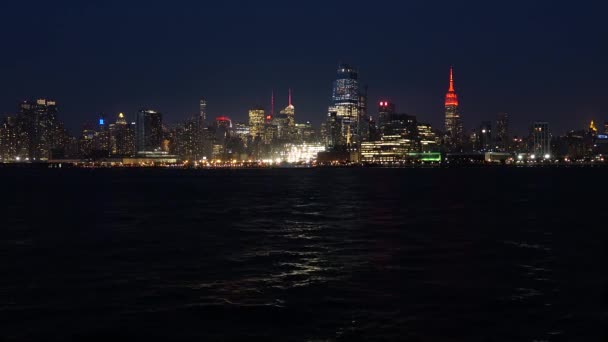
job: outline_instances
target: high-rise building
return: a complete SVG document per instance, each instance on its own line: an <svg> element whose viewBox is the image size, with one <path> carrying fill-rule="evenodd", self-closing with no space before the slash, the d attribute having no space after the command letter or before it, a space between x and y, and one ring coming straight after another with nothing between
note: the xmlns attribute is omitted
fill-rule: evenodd
<svg viewBox="0 0 608 342"><path fill-rule="evenodd" d="M360 93L359 98L359 131L360 141L368 141L372 139L373 132L375 131L375 127L372 127L375 123L369 115L368 110L368 86L366 85Z"/></svg>
<svg viewBox="0 0 608 342"><path fill-rule="evenodd" d="M249 121L250 133L254 138L260 136L261 136L265 122L265 112L263 107L257 107L249 110Z"/></svg>
<svg viewBox="0 0 608 342"><path fill-rule="evenodd" d="M424 123L417 123L417 134L418 144L420 148L420 152L438 152L438 141L437 136L434 132L430 124Z"/></svg>
<svg viewBox="0 0 608 342"><path fill-rule="evenodd" d="M135 154L135 131L133 123L128 123L124 114L123 113L119 113L117 118L115 124L110 126L111 139L112 143L112 154L122 156L129 156Z"/></svg>
<svg viewBox="0 0 608 342"><path fill-rule="evenodd" d="M65 129L62 122L57 118L58 109L55 101L44 99L39 99L35 101L25 101L20 104L19 108L19 112L16 118L18 141L22 146L17 147L18 150L26 150L27 154L19 158L35 162L48 160L60 154L69 140Z"/></svg>
<svg viewBox="0 0 608 342"><path fill-rule="evenodd" d="M387 101L381 101L379 102L378 111L378 125L381 131L382 131L385 125L390 121L390 117L394 114L396 113L396 109L395 104Z"/></svg>
<svg viewBox="0 0 608 342"><path fill-rule="evenodd" d="M495 136L495 140L498 150L502 152L506 152L510 151L510 145L509 122L509 117L507 113L502 113L498 115L496 125Z"/></svg>
<svg viewBox="0 0 608 342"><path fill-rule="evenodd" d="M551 156L551 136L549 131L548 122L533 122L533 144L532 153L538 158L542 158L549 159Z"/></svg>
<svg viewBox="0 0 608 342"><path fill-rule="evenodd" d="M309 143L318 142L316 138L316 132L311 123L308 122L304 123L296 124L297 137L297 141L300 143Z"/></svg>
<svg viewBox="0 0 608 342"><path fill-rule="evenodd" d="M286 115L287 119L287 124L290 130L292 130L295 126L295 108L292 103L292 91L293 90L289 89L288 102L288 106L283 110L279 113Z"/></svg>
<svg viewBox="0 0 608 342"><path fill-rule="evenodd" d="M137 122L136 126L137 132L137 152L157 152L163 150L163 139L162 114L152 110L147 110L141 109L137 115Z"/></svg>
<svg viewBox="0 0 608 342"><path fill-rule="evenodd" d="M494 149L493 142L492 125L490 121L485 121L481 123L478 133L478 143L477 150L481 152L492 152Z"/></svg>
<svg viewBox="0 0 608 342"><path fill-rule="evenodd" d="M446 111L445 116L445 131L448 145L453 149L457 149L463 144L463 126L459 110L459 103L457 94L456 94L454 85L453 68L450 68L450 76L449 89L446 95L445 102L445 107Z"/></svg>
<svg viewBox="0 0 608 342"><path fill-rule="evenodd" d="M336 117L343 127L341 130L343 135L343 141L348 145L352 145L357 143L359 139L359 130L360 112L361 108L360 103L360 93L358 76L358 72L353 68L347 64L339 65L337 72L337 77L333 84L332 99L332 103L328 111L329 115L328 120L331 120L331 113L335 113Z"/></svg>
<svg viewBox="0 0 608 342"><path fill-rule="evenodd" d="M219 116L221 117L216 117L214 125L216 133L216 139L222 143L226 141L230 137L232 133L232 121L229 117L225 116Z"/></svg>
<svg viewBox="0 0 608 342"><path fill-rule="evenodd" d="M18 141L18 133L17 128L14 117L6 117L0 125L0 163L4 163L13 161L17 160L17 158L21 159L18 152L18 146L20 145Z"/></svg>
<svg viewBox="0 0 608 342"><path fill-rule="evenodd" d="M199 119L198 117L199 123L203 126L205 126L207 118L207 102L205 99L201 98L199 104Z"/></svg>

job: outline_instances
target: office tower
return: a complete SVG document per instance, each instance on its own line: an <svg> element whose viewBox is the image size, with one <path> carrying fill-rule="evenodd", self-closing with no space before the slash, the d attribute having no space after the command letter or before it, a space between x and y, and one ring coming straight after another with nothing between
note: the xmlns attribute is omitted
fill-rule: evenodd
<svg viewBox="0 0 608 342"><path fill-rule="evenodd" d="M378 126L380 130L381 131L382 131L384 127L388 122L389 121L391 116L396 113L396 109L395 104L387 101L381 101L379 102L378 111Z"/></svg>
<svg viewBox="0 0 608 342"><path fill-rule="evenodd" d="M381 136L390 135L398 135L410 139L414 139L416 135L417 131L417 121L416 116L405 114L400 114L392 113L385 122L381 129Z"/></svg>
<svg viewBox="0 0 608 342"><path fill-rule="evenodd" d="M291 89L289 89L288 105L285 109L281 111L279 115L273 117L272 123L277 126L278 132L278 138L282 140L290 140L294 137L296 133L295 128L295 108L292 103L292 96Z"/></svg>
<svg viewBox="0 0 608 342"><path fill-rule="evenodd" d="M306 123L296 124L297 137L297 141L300 143L310 143L317 142L316 132L312 125L308 120Z"/></svg>
<svg viewBox="0 0 608 342"><path fill-rule="evenodd" d="M361 141L367 141L371 140L372 132L374 133L375 127L370 126L375 123L369 115L368 110L368 87L366 84L363 89L359 96L359 133Z"/></svg>
<svg viewBox="0 0 608 342"><path fill-rule="evenodd" d="M481 123L478 133L478 143L477 150L481 152L490 152L494 150L493 143L492 129L492 125L490 121L485 121Z"/></svg>
<svg viewBox="0 0 608 342"><path fill-rule="evenodd" d="M462 146L463 140L463 126L459 110L459 103L457 94L456 94L454 85L453 68L450 68L450 76L449 89L445 98L445 131L448 145L453 149L457 149Z"/></svg>
<svg viewBox="0 0 608 342"><path fill-rule="evenodd" d="M431 125L426 123L417 123L417 133L418 145L420 148L420 152L438 152L438 141L437 136L433 130Z"/></svg>
<svg viewBox="0 0 608 342"><path fill-rule="evenodd" d="M201 98L199 104L199 118L198 118L200 125L204 127L206 125L207 115L207 102L205 99Z"/></svg>
<svg viewBox="0 0 608 342"><path fill-rule="evenodd" d="M62 123L57 116L58 111L57 106L55 101L44 99L39 99L35 101L25 101L20 104L19 108L19 112L16 118L16 123L19 137L18 140L22 146L18 146L17 149L27 151L24 159L35 162L44 161L53 158L53 154L60 154L67 143L68 139L67 133Z"/></svg>
<svg viewBox="0 0 608 342"><path fill-rule="evenodd" d="M549 131L548 122L533 122L533 145L532 152L536 158L542 158L549 159L551 155L551 136Z"/></svg>
<svg viewBox="0 0 608 342"><path fill-rule="evenodd" d="M507 113L502 113L498 115L496 124L495 137L495 142L498 150L502 152L506 152L510 151L510 145L509 122L509 117Z"/></svg>
<svg viewBox="0 0 608 342"><path fill-rule="evenodd" d="M220 116L215 119L216 136L217 134L223 138L227 138L231 135L232 127L232 121L229 117L225 116Z"/></svg>
<svg viewBox="0 0 608 342"><path fill-rule="evenodd" d="M186 121L182 124L175 127L172 138L171 153L179 156L182 160L193 161L200 160L198 148L199 137L199 129L200 117L198 118L194 117Z"/></svg>
<svg viewBox="0 0 608 342"><path fill-rule="evenodd" d="M95 136L94 143L94 148L96 151L100 151L99 155L109 156L111 151L111 136L109 128L109 124L105 118L105 114L101 113L98 119L98 125Z"/></svg>
<svg viewBox="0 0 608 342"><path fill-rule="evenodd" d="M337 111L330 111L326 120L324 128L324 133L325 143L327 150L338 150L346 146L347 142L347 136L349 131L345 132L345 126L343 123L343 117L338 116Z"/></svg>
<svg viewBox="0 0 608 342"><path fill-rule="evenodd" d="M135 132L134 128L132 124L127 122L125 115L123 113L119 113L117 118L115 124L111 126L111 133L113 145L112 152L113 154L121 156L129 156L135 154Z"/></svg>
<svg viewBox="0 0 608 342"><path fill-rule="evenodd" d="M246 146L250 143L249 139L248 139L251 133L250 132L250 127L247 123L241 122L237 122L233 123L233 125L234 135L244 142Z"/></svg>
<svg viewBox="0 0 608 342"><path fill-rule="evenodd" d="M256 108L249 110L249 121L250 133L254 139L255 137L261 136L263 129L265 121L265 110L261 107L256 107Z"/></svg>
<svg viewBox="0 0 608 342"><path fill-rule="evenodd" d="M4 163L17 160L18 155L19 156L17 148L18 144L18 133L17 128L15 124L15 117L6 117L0 125L0 163Z"/></svg>
<svg viewBox="0 0 608 342"><path fill-rule="evenodd" d="M162 114L152 110L145 110L143 109L138 112L137 117L136 130L137 128L137 152L158 152L163 150L163 141Z"/></svg>
<svg viewBox="0 0 608 342"><path fill-rule="evenodd" d="M295 107L293 106L292 99L292 93L291 89L289 89L288 102L288 106L283 110L279 113L286 115L287 119L287 123L289 128L292 129L295 127Z"/></svg>
<svg viewBox="0 0 608 342"><path fill-rule="evenodd" d="M332 97L332 102L328 112L330 114L328 119L333 121L331 113L335 113L337 119L343 127L341 130L344 138L340 140L347 145L352 145L357 144L359 137L360 101L360 93L358 76L358 72L347 64L339 65L337 72L337 77L333 84Z"/></svg>

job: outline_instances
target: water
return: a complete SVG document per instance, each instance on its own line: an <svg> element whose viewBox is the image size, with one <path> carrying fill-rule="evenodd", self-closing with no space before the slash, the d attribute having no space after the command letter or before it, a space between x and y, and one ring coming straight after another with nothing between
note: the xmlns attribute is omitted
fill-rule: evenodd
<svg viewBox="0 0 608 342"><path fill-rule="evenodd" d="M177 170L1 170L0 289L0 341L60 340L105 341L125 337L139 340L272 341L599 341L608 340L608 222L606 169L512 168L467 168L459 169L306 169L189 171Z"/></svg>

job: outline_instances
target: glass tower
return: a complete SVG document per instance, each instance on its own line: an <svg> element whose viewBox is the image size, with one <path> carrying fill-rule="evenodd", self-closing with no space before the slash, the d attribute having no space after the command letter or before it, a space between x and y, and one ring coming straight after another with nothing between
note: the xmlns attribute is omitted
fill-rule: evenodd
<svg viewBox="0 0 608 342"><path fill-rule="evenodd" d="M338 121L342 127L341 129L343 136L341 140L350 145L358 141L358 137L360 114L360 93L358 76L358 72L353 68L346 64L341 64L337 71L337 77L333 84L332 99L332 103L327 113L334 113L335 117L334 120Z"/></svg>
<svg viewBox="0 0 608 342"><path fill-rule="evenodd" d="M156 152L161 151L162 147L163 134L162 127L162 114L152 110L140 110L137 115L137 122L136 126L137 130L137 148L138 152Z"/></svg>

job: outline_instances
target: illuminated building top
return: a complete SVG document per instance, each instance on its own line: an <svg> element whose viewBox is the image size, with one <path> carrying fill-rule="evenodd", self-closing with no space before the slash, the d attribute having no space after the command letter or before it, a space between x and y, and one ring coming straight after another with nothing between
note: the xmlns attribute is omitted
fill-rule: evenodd
<svg viewBox="0 0 608 342"><path fill-rule="evenodd" d="M459 104L457 95L455 91L453 73L453 68L450 68L450 83L448 92L446 95L445 105L446 107L451 106L458 107Z"/></svg>

